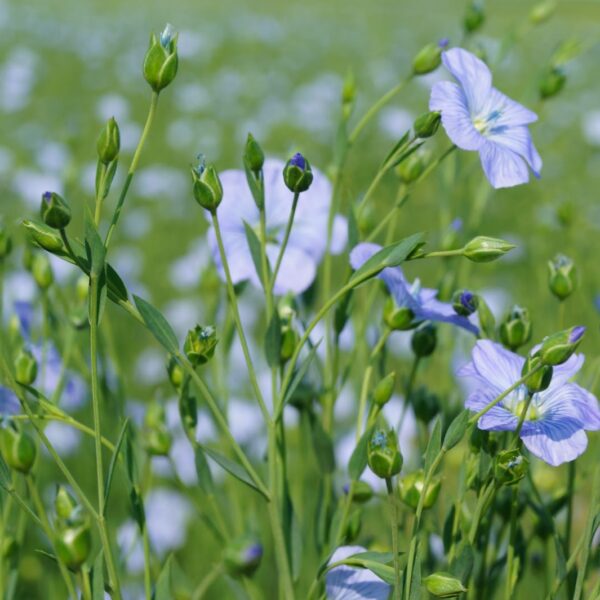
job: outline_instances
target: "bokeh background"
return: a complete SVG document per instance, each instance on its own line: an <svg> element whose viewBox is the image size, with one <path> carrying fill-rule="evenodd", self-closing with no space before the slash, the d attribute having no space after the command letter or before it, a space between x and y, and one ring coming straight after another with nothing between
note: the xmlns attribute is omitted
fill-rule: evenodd
<svg viewBox="0 0 600 600"><path fill-rule="evenodd" d="M200 151L220 169L241 167L241 154L247 133L252 131L268 154L284 157L299 149L324 171L330 164L343 80L350 70L357 81L357 115L409 72L412 57L424 44L447 36L457 46L462 40L463 0L286 2L273 0L209 2L205 1L17 0L0 2L0 214L17 239L22 239L18 221L37 212L42 191L55 189L69 199L78 221L93 195L96 136L107 117L116 116L122 135L121 166L127 165L145 119L150 93L140 70L150 31L160 31L167 21L179 31L180 69L175 83L161 95L157 120L148 140L110 257L130 289L160 306L180 335L212 309L203 276L211 262L204 236L206 221L192 198L188 170ZM567 324L585 324L590 329L582 348L588 356L583 380L596 386L600 352L600 237L600 77L600 1L570 0L559 2L555 16L544 25L525 31L532 1L498 0L485 2L486 24L468 43L493 57L512 35L517 41L494 69L495 84L505 93L537 111L541 118L531 131L544 163L541 180L519 188L488 193L476 156L458 152L413 194L399 221L397 238L419 230L428 231L431 247L435 247L453 219L462 218L464 238L476 233L506 238L519 246L506 260L465 269L462 283L485 294L499 319L514 302L530 308L536 340L558 328L558 305L547 289L547 261L560 251L575 260L580 274L580 288L566 306ZM388 149L426 108L430 86L444 74L440 71L416 81L384 109L353 150L343 184L345 209L360 197ZM151 398L166 396L163 352L115 310L109 311L117 367L127 385L117 393L140 411ZM175 494L160 465L157 469L158 491L153 499L158 514L167 505L181 518L154 535L169 539L165 552L174 547L184 571L196 574L211 551L203 524L195 522L188 501ZM542 103L538 91L539 81L561 43L573 51L565 65L567 84L558 96ZM34 298L36 289L29 275L20 271L17 251L5 285L5 303ZM60 430L55 436L81 478L90 477L91 444L68 443L71 434ZM31 551L25 560L23 598L44 597L44 560ZM584 462L576 506L576 532L580 531L586 515L586 470L598 460L598 440L593 440ZM386 213L398 185L393 174L385 178L374 200L374 222ZM444 393L453 387L451 369L425 371L425 382ZM419 275L432 287L443 279L445 264L418 264ZM55 264L57 279L69 283L74 275L69 266ZM548 489L565 481L560 468L547 475ZM439 153L450 143L440 131L432 148ZM125 499L115 502L114 513L124 519L128 508ZM241 426L237 434L248 444L255 432ZM484 211L481 228L468 230L480 209ZM193 482L193 466L181 475ZM245 315L252 320L252 301L248 301ZM241 400L236 408L242 415L247 405ZM55 475L49 466L46 474L49 483ZM267 567L258 576L269 579Z"/></svg>

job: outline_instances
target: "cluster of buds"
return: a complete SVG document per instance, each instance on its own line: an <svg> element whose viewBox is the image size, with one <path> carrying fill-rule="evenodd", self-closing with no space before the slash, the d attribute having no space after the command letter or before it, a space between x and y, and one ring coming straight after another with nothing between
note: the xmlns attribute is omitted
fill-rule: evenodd
<svg viewBox="0 0 600 600"><path fill-rule="evenodd" d="M92 538L89 520L83 509L63 486L58 486L55 502L56 520L55 545L58 558L70 569L77 572L89 557L92 545Z"/></svg>

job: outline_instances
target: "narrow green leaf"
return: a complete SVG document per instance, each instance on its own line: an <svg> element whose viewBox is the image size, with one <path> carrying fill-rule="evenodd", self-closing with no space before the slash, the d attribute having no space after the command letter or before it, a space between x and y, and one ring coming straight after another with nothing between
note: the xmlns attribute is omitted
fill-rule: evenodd
<svg viewBox="0 0 600 600"><path fill-rule="evenodd" d="M310 365L316 354L316 352L321 340L311 348L306 358L294 375L286 391L283 402L284 407L289 402L298 386L304 377Z"/></svg>
<svg viewBox="0 0 600 600"><path fill-rule="evenodd" d="M172 555L169 555L160 573L156 583L156 586L153 600L173 600L172 583Z"/></svg>
<svg viewBox="0 0 600 600"><path fill-rule="evenodd" d="M255 231L248 223L244 221L245 234L250 250L251 257L261 284L264 283L264 276L262 266L262 258L261 243ZM270 269L267 260L267 265L268 273L270 273Z"/></svg>
<svg viewBox="0 0 600 600"><path fill-rule="evenodd" d="M428 472L441 449L442 437L442 425L440 417L438 416L435 421L425 454L424 463L424 470L426 474Z"/></svg>
<svg viewBox="0 0 600 600"><path fill-rule="evenodd" d="M475 553L473 548L465 538L460 544L456 553L456 557L450 566L450 572L462 581L467 581L469 578L473 569L475 558Z"/></svg>
<svg viewBox="0 0 600 600"><path fill-rule="evenodd" d="M5 487L10 488L11 478L9 468L0 454L0 484Z"/></svg>
<svg viewBox="0 0 600 600"><path fill-rule="evenodd" d="M409 596L408 600L421 600L421 551L419 543L417 539L417 543L415 556L410 584Z"/></svg>
<svg viewBox="0 0 600 600"><path fill-rule="evenodd" d="M368 554L377 554L375 553L359 553L349 557L344 560L339 562L349 566L365 568L371 571L390 585L394 585L395 581L395 574L393 566L387 564L389 561L382 562L378 556L371 558L365 558L361 555Z"/></svg>
<svg viewBox="0 0 600 600"><path fill-rule="evenodd" d="M392 160L391 164L387 167L390 169L398 165L419 149L425 142L421 142L413 145L406 150L407 151L402 152Z"/></svg>
<svg viewBox="0 0 600 600"><path fill-rule="evenodd" d="M423 243L424 233L417 233L396 243L383 248L375 254L350 276L349 283L363 278L368 275L368 278L374 277L384 268L397 266L404 262L419 245Z"/></svg>
<svg viewBox="0 0 600 600"><path fill-rule="evenodd" d="M162 314L148 302L139 297L134 295L133 299L147 327L161 345L169 352L176 356L179 352L179 347L177 338L171 326Z"/></svg>
<svg viewBox="0 0 600 600"><path fill-rule="evenodd" d="M105 487L105 501L104 499L105 511L108 504L114 474L120 452L129 424L129 419L127 418L123 423L110 463L107 475Z"/></svg>
<svg viewBox="0 0 600 600"><path fill-rule="evenodd" d="M204 451L200 446L196 445L194 449L195 453L195 466L199 484L201 488L205 493L210 495L214 493L214 484L211 472Z"/></svg>
<svg viewBox="0 0 600 600"><path fill-rule="evenodd" d="M104 181L104 185L102 191L102 197L105 198L107 197L111 187L117 169L118 163L118 158L113 160L108 167L105 177Z"/></svg>
<svg viewBox="0 0 600 600"><path fill-rule="evenodd" d="M313 449L315 453L319 467L324 474L332 473L335 469L335 456L333 442L329 434L324 429L319 419L313 417L311 420L311 434Z"/></svg>
<svg viewBox="0 0 600 600"><path fill-rule="evenodd" d="M348 239L347 248L353 248L359 243L360 239L360 235L356 213L356 209L354 205L349 208L348 214Z"/></svg>
<svg viewBox="0 0 600 600"><path fill-rule="evenodd" d="M211 459L237 479L244 483L256 491L263 495L261 490L256 485L244 467L219 453L203 445L200 445L204 451Z"/></svg>
<svg viewBox="0 0 600 600"><path fill-rule="evenodd" d="M94 276L99 277L105 269L105 262L106 250L103 242L91 218L86 213L85 226L85 244L90 266L90 276Z"/></svg>
<svg viewBox="0 0 600 600"><path fill-rule="evenodd" d="M262 181L258 181L244 160L244 168L248 185L256 205L259 207L263 204L264 201L262 189L263 185L264 185Z"/></svg>
<svg viewBox="0 0 600 600"><path fill-rule="evenodd" d="M383 161L380 168L383 168L398 152L407 142L411 131L407 131L401 138L392 148Z"/></svg>
<svg viewBox="0 0 600 600"><path fill-rule="evenodd" d="M103 560L103 553L100 549L94 563L92 574L92 600L104 600L105 596L104 571Z"/></svg>
<svg viewBox="0 0 600 600"><path fill-rule="evenodd" d="M465 409L454 419L448 428L444 437L443 448L447 451L457 445L463 438L469 423L470 414L471 414L469 410Z"/></svg>
<svg viewBox="0 0 600 600"><path fill-rule="evenodd" d="M367 465L367 452L369 439L373 433L374 427L371 427L363 433L356 446L351 456L348 467L349 474L352 480L354 481L358 480L364 471Z"/></svg>
<svg viewBox="0 0 600 600"><path fill-rule="evenodd" d="M268 325L265 337L265 353L268 365L271 367L278 367L281 363L281 322L278 311L275 307L274 309Z"/></svg>

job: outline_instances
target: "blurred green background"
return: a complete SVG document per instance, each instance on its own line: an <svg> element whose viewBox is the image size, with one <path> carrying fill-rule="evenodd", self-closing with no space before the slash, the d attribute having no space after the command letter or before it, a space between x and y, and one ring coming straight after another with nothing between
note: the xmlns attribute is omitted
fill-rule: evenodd
<svg viewBox="0 0 600 600"><path fill-rule="evenodd" d="M298 148L323 171L330 165L342 83L349 70L355 75L358 92L355 116L408 73L413 55L426 43L445 37L458 46L463 41L462 19L466 2L461 0L282 2L274 1L100 1L51 0L0 2L0 212L18 238L20 219L36 214L41 192L52 188L68 197L80 224L84 202L91 202L95 164L95 139L105 119L116 116L122 135L121 171L127 165L145 119L150 93L140 70L150 31L160 31L168 21L180 32L180 68L176 81L161 95L157 120L149 137L110 258L131 288L161 306L180 332L204 317L207 307L199 291L200 272L211 259L200 240L207 223L191 196L188 168L200 151L220 169L239 168L246 134L252 131L268 154L285 157ZM461 285L486 292L499 317L515 302L530 308L536 340L558 328L558 304L548 292L546 262L560 251L574 259L580 272L580 288L566 304L566 324L584 324L590 328L582 348L588 356L583 381L596 382L600 343L599 317L600 187L600 1L563 0L550 21L522 35L533 1L499 0L485 2L486 24L467 43L493 58L510 35L518 38L503 60L493 67L496 87L539 113L540 120L531 130L544 164L541 180L519 188L489 193L475 155L458 152L413 194L399 221L397 238L421 229L429 232L430 247L435 248L452 219L463 219L465 240L475 233L507 238L519 246L506 260L463 270ZM441 72L416 81L385 108L353 150L343 184L343 208L359 199L388 149L426 108L432 82L446 75ZM143 402L160 392L164 373L151 339L128 333L115 346L127 384L126 394ZM567 86L556 98L543 102L539 100L538 84L558 46L567 43L577 50L565 66ZM196 523L180 556L184 569L194 574L194 564L209 554L193 539L204 541L207 533ZM386 213L398 182L389 174L374 199L374 221ZM433 262L408 268L432 287L442 280L447 265ZM578 532L585 518L586 471L583 467L576 514ZM16 279L6 292L12 300L29 294L23 279ZM470 231L482 189L486 199L481 227ZM29 575L38 594L43 576L33 557ZM115 330L134 327L115 310L109 311ZM449 369L430 386L445 392L452 383ZM435 155L449 144L441 130L432 146ZM586 466L595 463L599 447L596 439L587 454ZM73 467L83 478L89 469L83 459ZM140 354L147 363L140 369Z"/></svg>

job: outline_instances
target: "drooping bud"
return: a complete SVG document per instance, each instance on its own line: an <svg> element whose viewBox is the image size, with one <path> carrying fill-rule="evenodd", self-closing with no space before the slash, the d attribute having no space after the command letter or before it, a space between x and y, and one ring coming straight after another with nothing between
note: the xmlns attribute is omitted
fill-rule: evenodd
<svg viewBox="0 0 600 600"><path fill-rule="evenodd" d="M193 182L193 193L196 200L201 206L212 213L215 213L223 197L223 190L221 182L217 172L212 165L205 166L204 157L201 153L198 157L198 165L191 170Z"/></svg>
<svg viewBox="0 0 600 600"><path fill-rule="evenodd" d="M401 500L408 506L414 510L418 507L424 488L425 476L424 471L420 469L401 478L398 483L400 496ZM441 486L441 482L439 477L434 477L430 480L423 502L423 509L431 508L436 502Z"/></svg>
<svg viewBox="0 0 600 600"><path fill-rule="evenodd" d="M15 380L20 384L29 386L35 381L38 369L37 366L37 362L31 352L24 348L19 351L16 357L14 364L15 372Z"/></svg>
<svg viewBox="0 0 600 600"><path fill-rule="evenodd" d="M296 153L286 164L283 171L283 176L285 184L289 190L295 193L300 193L308 190L313 180L313 176L311 167L309 163L301 153Z"/></svg>
<svg viewBox="0 0 600 600"><path fill-rule="evenodd" d="M352 487L352 500L359 504L363 504L369 501L373 496L373 489L367 482L360 480L344 485L344 493L348 495L350 488L350 484Z"/></svg>
<svg viewBox="0 0 600 600"><path fill-rule="evenodd" d="M248 168L255 173L260 172L263 168L265 157L263 150L251 133L248 133L247 139L244 152L244 161Z"/></svg>
<svg viewBox="0 0 600 600"><path fill-rule="evenodd" d="M586 328L582 326L576 326L549 336L544 339L538 354L543 364L555 366L563 363L568 360L575 351L581 342Z"/></svg>
<svg viewBox="0 0 600 600"><path fill-rule="evenodd" d="M485 14L482 6L479 2L473 1L468 5L464 19L464 27L467 32L472 33L481 27L485 20Z"/></svg>
<svg viewBox="0 0 600 600"><path fill-rule="evenodd" d="M429 356L434 352L437 342L437 334L436 327L431 323L426 323L426 324L419 326L414 332L411 339L411 347L416 357L423 358Z"/></svg>
<svg viewBox="0 0 600 600"><path fill-rule="evenodd" d="M548 262L548 284L551 291L560 301L564 300L570 296L576 288L578 283L578 275L575 263L565 255L557 254L554 259Z"/></svg>
<svg viewBox="0 0 600 600"><path fill-rule="evenodd" d="M0 261L6 258L10 253L12 249L12 240L8 232L2 223L0 221Z"/></svg>
<svg viewBox="0 0 600 600"><path fill-rule="evenodd" d="M535 25L539 25L546 21L552 16L555 11L556 7L556 0L544 0L533 7L529 15L530 21Z"/></svg>
<svg viewBox="0 0 600 600"><path fill-rule="evenodd" d="M463 249L463 256L474 262L481 263L493 261L499 258L517 246L501 239L484 236L477 236L468 243Z"/></svg>
<svg viewBox="0 0 600 600"><path fill-rule="evenodd" d="M433 136L438 130L441 120L441 113L436 111L432 111L423 114L414 121L413 128L415 136L419 138L428 138Z"/></svg>
<svg viewBox="0 0 600 600"><path fill-rule="evenodd" d="M29 473L35 461L37 454L37 449L33 440L26 432L18 430L12 423L8 423L0 428L0 451L4 460L8 466L24 474Z"/></svg>
<svg viewBox="0 0 600 600"><path fill-rule="evenodd" d="M494 463L494 476L497 482L501 485L505 485L509 486L517 483L524 478L527 472L528 464L527 458L517 449L511 450L502 450L496 457Z"/></svg>
<svg viewBox="0 0 600 600"><path fill-rule="evenodd" d="M541 98L545 100L549 99L557 95L565 86L567 78L563 69L557 66L553 66L548 69L541 79L539 86L539 93Z"/></svg>
<svg viewBox="0 0 600 600"><path fill-rule="evenodd" d="M394 331L401 331L413 329L416 325L413 311L407 307L398 307L393 297L389 296L385 302L383 312L383 319L388 328Z"/></svg>
<svg viewBox="0 0 600 600"><path fill-rule="evenodd" d="M74 571L78 571L90 555L92 544L92 539L90 525L86 521L72 526L68 526L58 531L55 540L56 551L59 559L70 569Z"/></svg>
<svg viewBox="0 0 600 600"><path fill-rule="evenodd" d="M27 220L21 222L29 234L31 241L41 248L51 253L61 255L65 255L66 253L63 242L59 234L53 229L42 223ZM31 266L25 265L27 269L31 269Z"/></svg>
<svg viewBox="0 0 600 600"><path fill-rule="evenodd" d="M191 363L195 366L202 365L206 363L213 357L218 340L215 328L211 326L205 327L198 325L193 329L189 330L184 345L184 351Z"/></svg>
<svg viewBox="0 0 600 600"><path fill-rule="evenodd" d="M111 117L106 123L99 136L97 142L97 152L99 160L104 164L107 165L114 161L118 157L120 149L120 133L118 125L114 117Z"/></svg>
<svg viewBox="0 0 600 600"><path fill-rule="evenodd" d="M429 391L426 387L421 386L411 394L410 401L416 418L425 424L427 424L440 412L440 401L437 395Z"/></svg>
<svg viewBox="0 0 600 600"><path fill-rule="evenodd" d="M529 311L525 308L515 305L511 310L499 327L499 331L500 339L503 345L513 351L524 345L530 340L532 331L531 322L529 315Z"/></svg>
<svg viewBox="0 0 600 600"><path fill-rule="evenodd" d="M373 397L372 395L373 402L376 406L383 407L390 399L393 393L396 379L396 373L393 371L378 382L373 391Z"/></svg>
<svg viewBox="0 0 600 600"><path fill-rule="evenodd" d="M416 75L423 75L431 72L438 68L441 63L441 53L443 47L439 44L429 43L418 52L413 61L413 73Z"/></svg>
<svg viewBox="0 0 600 600"><path fill-rule="evenodd" d="M43 290L48 289L52 284L54 280L53 271L48 258L45 254L37 253L32 258L31 272L37 285Z"/></svg>
<svg viewBox="0 0 600 600"><path fill-rule="evenodd" d="M373 473L379 477L385 479L390 478L399 473L402 467L403 462L403 458L398 447L398 441L395 433L391 430L386 431L381 429L374 432L369 441L367 455L368 464Z"/></svg>
<svg viewBox="0 0 600 600"><path fill-rule="evenodd" d="M450 573L442 572L436 572L426 577L422 580L425 587L429 593L438 598L457 598L464 593L468 591L459 579Z"/></svg>
<svg viewBox="0 0 600 600"><path fill-rule="evenodd" d="M172 82L177 73L178 65L177 42L177 35L171 25L168 23L158 38L154 33L151 36L149 48L145 56L143 66L143 73L146 80L155 92L158 93Z"/></svg>
<svg viewBox="0 0 600 600"><path fill-rule="evenodd" d="M546 365L541 368L542 362L540 356L536 355L526 357L526 359L522 369L521 376L524 377L530 373L533 374L525 380L524 384L527 388L528 392L533 394L544 390L548 388L551 382L553 374L553 370L552 366Z"/></svg>
<svg viewBox="0 0 600 600"><path fill-rule="evenodd" d="M260 564L263 554L263 547L259 540L250 536L244 536L233 541L226 547L223 557L225 568L229 575L236 577L251 577L258 568Z"/></svg>
<svg viewBox="0 0 600 600"><path fill-rule="evenodd" d="M50 227L56 229L63 229L71 222L71 209L63 198L58 193L47 191L42 196L40 212L43 222Z"/></svg>
<svg viewBox="0 0 600 600"><path fill-rule="evenodd" d="M452 300L453 307L456 313L459 315L467 317L473 314L478 309L478 297L472 292L468 290L462 290L454 293Z"/></svg>
<svg viewBox="0 0 600 600"><path fill-rule="evenodd" d="M150 455L159 456L168 456L172 443L172 436L167 427L165 411L163 406L157 403L150 404L150 406L144 418L144 423L142 431L143 444L145 449Z"/></svg>

